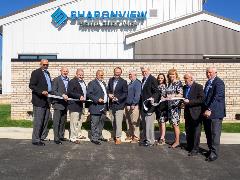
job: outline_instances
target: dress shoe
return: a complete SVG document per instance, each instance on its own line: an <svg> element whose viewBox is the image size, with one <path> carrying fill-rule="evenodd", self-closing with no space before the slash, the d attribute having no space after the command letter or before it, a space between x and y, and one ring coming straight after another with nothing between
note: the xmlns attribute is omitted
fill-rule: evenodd
<svg viewBox="0 0 240 180"><path fill-rule="evenodd" d="M45 146L45 143L44 143L40 141L41 142L34 142L31 144L38 146Z"/></svg>
<svg viewBox="0 0 240 180"><path fill-rule="evenodd" d="M82 140L87 138L84 136L80 136L76 139L78 139Z"/></svg>
<svg viewBox="0 0 240 180"><path fill-rule="evenodd" d="M216 155L212 155L210 154L208 158L207 157L206 161L211 162L217 160L217 156Z"/></svg>
<svg viewBox="0 0 240 180"><path fill-rule="evenodd" d="M44 138L46 139L41 139L41 141L50 141L50 139L48 138Z"/></svg>
<svg viewBox="0 0 240 180"><path fill-rule="evenodd" d="M60 141L68 141L68 139L66 138L60 138Z"/></svg>
<svg viewBox="0 0 240 180"><path fill-rule="evenodd" d="M81 144L80 140L70 140L70 142L77 144Z"/></svg>
<svg viewBox="0 0 240 180"><path fill-rule="evenodd" d="M59 141L54 141L56 145L57 143L58 145L62 144L62 142L58 140Z"/></svg>
<svg viewBox="0 0 240 180"><path fill-rule="evenodd" d="M98 140L105 142L109 141L108 140L104 138L99 138Z"/></svg>
<svg viewBox="0 0 240 180"><path fill-rule="evenodd" d="M154 146L154 144L151 144L147 142L144 144L143 145L143 146L148 147Z"/></svg>
<svg viewBox="0 0 240 180"><path fill-rule="evenodd" d="M187 155L190 156L197 156L198 155L198 151L192 151Z"/></svg>
<svg viewBox="0 0 240 180"><path fill-rule="evenodd" d="M116 138L115 143L116 145L120 145L121 143L121 139L120 138Z"/></svg>
<svg viewBox="0 0 240 180"><path fill-rule="evenodd" d="M91 142L97 145L101 145L101 142L97 141L91 140Z"/></svg>

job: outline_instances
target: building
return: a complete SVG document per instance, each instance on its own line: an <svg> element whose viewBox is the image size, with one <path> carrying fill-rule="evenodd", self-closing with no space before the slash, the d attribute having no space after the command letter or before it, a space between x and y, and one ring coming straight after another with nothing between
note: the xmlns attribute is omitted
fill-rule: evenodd
<svg viewBox="0 0 240 180"><path fill-rule="evenodd" d="M153 74L157 75L160 71L166 73L169 68L176 68L182 77L185 72L189 71L194 73L198 82L204 84L206 67L214 65L218 68L218 74L226 82L227 108L227 120L233 120L240 111L240 87L239 83L240 75L236 73L240 66L240 24L224 18L203 11L204 0L98 0L63 0L59 1L50 1L44 4L35 6L0 19L0 31L3 41L2 59L3 63L2 74L2 88L3 94L11 94L12 114L12 119L27 119L32 110L30 92L28 85L31 71L39 66L39 59L47 57L50 61L49 69L53 77L58 76L60 67L64 65L69 66L71 78L73 76L77 67L84 67L86 81L90 81L99 67L105 70L107 80L113 73L113 68L117 66L123 67L123 74L126 79L128 71L133 68L139 69L143 65L149 65Z"/></svg>

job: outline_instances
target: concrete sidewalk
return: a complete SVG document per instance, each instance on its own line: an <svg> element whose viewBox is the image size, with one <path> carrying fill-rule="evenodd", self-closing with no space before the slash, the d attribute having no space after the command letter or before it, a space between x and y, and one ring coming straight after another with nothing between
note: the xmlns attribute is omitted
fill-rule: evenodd
<svg viewBox="0 0 240 180"><path fill-rule="evenodd" d="M32 128L28 128L10 127L0 127L0 138L17 139L31 139L32 133ZM221 138L221 144L240 144L240 133L222 133ZM172 141L174 138L173 132L167 132L166 134L166 138L168 141ZM103 136L108 139L111 137L111 132L106 130L103 130ZM90 136L90 132L85 130L82 130L83 135L88 138L85 140L88 141L89 141ZM201 143L206 143L206 140L204 132L202 132L201 139ZM53 131L54 130L50 129L48 136L49 139L53 140ZM183 132L181 135L181 142L185 142L185 136ZM124 131L122 134L122 141L124 142L126 135L126 134ZM65 135L65 137L69 138L69 132L70 131L66 130ZM156 139L159 136L159 132L155 132Z"/></svg>

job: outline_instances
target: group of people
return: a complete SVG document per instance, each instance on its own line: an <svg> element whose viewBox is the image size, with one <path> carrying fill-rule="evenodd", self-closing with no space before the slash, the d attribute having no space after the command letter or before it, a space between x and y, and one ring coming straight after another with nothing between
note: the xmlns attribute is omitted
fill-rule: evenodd
<svg viewBox="0 0 240 180"><path fill-rule="evenodd" d="M114 141L116 145L121 144L122 134L122 127L123 117L125 116L127 127L127 135L126 140L132 143L139 143L144 146L154 146L156 143L161 145L165 144L166 124L167 120L172 125L175 137L174 141L169 147L176 148L180 146L180 131L179 127L181 108L184 108L185 129L186 133L187 147L190 156L198 155L199 149L201 131L203 123L209 149L207 160L212 161L216 160L219 154L219 150L222 121L226 114L225 105L225 87L224 83L217 75L217 71L215 67L210 67L206 69L207 82L204 87L196 82L192 73L185 73L184 78L185 86L180 80L176 69L170 69L166 77L162 72L156 78L151 74L149 67L141 67L142 77L142 81L137 79L137 73L134 69L129 72L129 83L121 77L122 71L120 67L115 67L113 77L109 79L108 84L104 83L104 70L97 70L95 79L89 82L88 85L84 82L84 73L83 69L77 69L75 77L69 81L68 74L69 72L67 67L61 67L61 75L52 80L48 71L48 67L49 63L47 59L42 59L40 63L40 67L32 72L29 87L32 91L32 95L33 113L34 117L33 124L32 145L45 146L44 140L47 136L47 128L51 103L54 110L53 117L54 143L59 144L67 140L64 136L67 113L69 109L70 123L70 136L69 140L74 143L79 144L81 139L86 139L81 132L83 108L88 107L90 113L91 127L91 142L97 145L101 145L101 141L109 141L102 136L102 132L107 111L109 111L113 129L110 141ZM160 137L155 141L154 127L155 116L159 123Z"/></svg>

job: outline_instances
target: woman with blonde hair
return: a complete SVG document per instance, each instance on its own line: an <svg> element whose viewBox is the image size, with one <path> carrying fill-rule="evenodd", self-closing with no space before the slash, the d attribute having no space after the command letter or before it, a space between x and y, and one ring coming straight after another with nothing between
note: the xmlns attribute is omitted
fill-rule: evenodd
<svg viewBox="0 0 240 180"><path fill-rule="evenodd" d="M172 98L182 98L183 96L183 87L182 83L179 79L179 78L176 68L175 70L174 68L169 70L167 76L168 80L168 84L166 89L166 93L168 102L168 117L169 121L172 126L174 130L175 139L173 144L169 147L174 148L175 148L179 147L180 143L180 128L179 130L180 117L181 107L180 109L181 101L182 100L176 99L178 100Z"/></svg>

